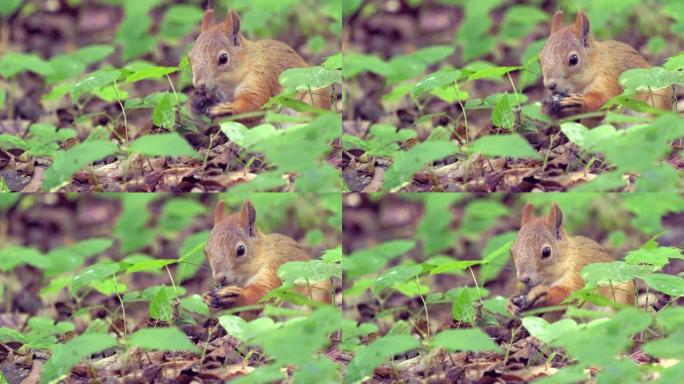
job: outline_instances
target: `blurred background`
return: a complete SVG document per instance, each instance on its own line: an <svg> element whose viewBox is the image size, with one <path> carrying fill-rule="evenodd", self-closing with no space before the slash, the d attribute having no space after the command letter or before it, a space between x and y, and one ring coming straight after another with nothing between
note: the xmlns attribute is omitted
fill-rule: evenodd
<svg viewBox="0 0 684 384"><path fill-rule="evenodd" d="M551 17L559 9L566 11L566 22L570 22L578 10L584 10L590 18L593 35L600 40L620 40L634 47L653 65L663 65L665 59L684 50L684 6L680 0L634 0L618 1L608 0L534 1L476 0L349 0L344 5L345 28L343 38L344 54L357 56L345 60L345 74L349 101L345 111L345 120L357 120L358 124L345 124L346 133L358 134L365 132L370 124L379 122L418 129L419 137L429 136L431 123L446 125L449 121L448 115L457 116L461 113L458 104L435 97L424 105L414 105L407 96L407 81L414 84L427 74L441 68L467 68L479 70L490 67L522 66L524 70L511 73L511 80L506 76L467 82L459 91L464 99L485 98L495 93L514 90L511 82L532 101L541 101L543 93L537 56L548 36ZM470 125L483 130L489 117L488 110L477 111L475 107L469 114ZM439 95L452 100L455 95Z"/></svg>
<svg viewBox="0 0 684 384"><path fill-rule="evenodd" d="M213 225L214 207L219 198L225 199L229 212L238 212L245 198L252 201L257 211L257 226L266 233L276 232L292 237L311 251L313 257L320 257L324 251L338 247L341 240L341 197L337 195L305 195L284 193L240 195L107 194L106 195L64 194L0 195L0 288L3 312L18 318L39 315L63 320L79 314L85 308L103 316L108 311L114 311L120 305L115 293L123 294L129 320L140 321L147 313L151 293L161 286L178 288L182 301L196 294L200 294L214 285L209 266L205 259L203 246ZM71 296L66 289L75 275L85 267L108 261L122 261L143 266L139 272L122 274L114 282L111 277L95 283L83 296ZM168 266L168 271L154 260L181 258L181 262Z"/></svg>
<svg viewBox="0 0 684 384"><path fill-rule="evenodd" d="M396 326L391 320L408 319L411 313L419 313L424 304L418 294L433 296L477 286L485 289L485 307L498 308L502 302L496 296L510 296L515 290L515 270L507 248L490 263L481 267L477 265L452 273L422 274L419 280L420 288L410 281L405 284L396 283L391 290L376 291L366 288L378 284L376 279L395 266L412 262L436 265L456 261L478 261L493 254L515 238L520 226L522 208L527 202L534 203L536 216L547 214L552 203L558 203L564 214L564 226L569 234L586 236L600 243L617 259L624 257L626 253L639 248L650 239L656 237L659 246L684 248L684 199L678 194L603 194L581 193L513 194L405 194L349 194L344 197L343 244L344 254L348 256L344 268L344 305L345 317L363 321L378 320L387 326ZM437 324L444 324L452 319L452 299L445 303L430 305L430 320ZM674 260L663 269L663 273L676 274L684 271L683 260Z"/></svg>

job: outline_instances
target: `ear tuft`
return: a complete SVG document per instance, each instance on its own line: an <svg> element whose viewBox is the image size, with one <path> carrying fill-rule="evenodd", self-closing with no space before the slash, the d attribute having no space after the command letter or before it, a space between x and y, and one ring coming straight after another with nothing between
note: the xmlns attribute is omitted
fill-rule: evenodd
<svg viewBox="0 0 684 384"><path fill-rule="evenodd" d="M554 202L549 213L546 219L546 223L549 228L556 234L556 238L560 240L562 236L562 232L563 214L561 210L557 204Z"/></svg>
<svg viewBox="0 0 684 384"><path fill-rule="evenodd" d="M564 12L562 11L557 11L554 15L552 19L551 25L550 34L552 34L562 29L564 25Z"/></svg>
<svg viewBox="0 0 684 384"><path fill-rule="evenodd" d="M586 15L583 11L579 11L577 15L574 27L574 30L576 34L580 39L585 47L589 48L590 36L590 21Z"/></svg>
<svg viewBox="0 0 684 384"><path fill-rule="evenodd" d="M240 222L245 228L249 235L250 236L254 236L256 231L255 229L256 215L256 211L254 207L250 201L246 200L243 204L242 209L240 213Z"/></svg>
<svg viewBox="0 0 684 384"><path fill-rule="evenodd" d="M203 32L207 30L213 26L214 20L214 11L213 9L209 9L205 11L204 16L202 20L201 27L201 32Z"/></svg>
<svg viewBox="0 0 684 384"><path fill-rule="evenodd" d="M223 24L223 30L228 36L236 47L240 45L241 19L238 14L234 11L229 11L227 15L226 19Z"/></svg>
<svg viewBox="0 0 684 384"><path fill-rule="evenodd" d="M218 224L224 218L225 206L225 202L222 200L217 203L217 204L215 208L214 215L214 225Z"/></svg>
<svg viewBox="0 0 684 384"><path fill-rule="evenodd" d="M531 221L533 217L532 215L534 206L531 203L527 203L524 207L522 213L521 226L523 226Z"/></svg>

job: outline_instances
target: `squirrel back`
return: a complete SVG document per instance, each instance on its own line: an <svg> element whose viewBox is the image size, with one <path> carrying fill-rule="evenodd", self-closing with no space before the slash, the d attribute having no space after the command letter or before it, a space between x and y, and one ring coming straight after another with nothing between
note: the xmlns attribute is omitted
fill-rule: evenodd
<svg viewBox="0 0 684 384"><path fill-rule="evenodd" d="M637 68L649 68L649 64L633 47L618 41L598 41L593 38L589 20L583 12L579 12L574 24L564 25L564 13L559 11L553 16L549 38L539 56L543 77L544 86L554 94L564 97L576 95L574 99L565 102L573 107L571 113L562 110L554 111L559 117L575 114L597 111L612 97L620 95L623 90L618 78L627 70ZM664 88L638 94L636 98L658 108L668 110L672 109L672 88Z"/></svg>

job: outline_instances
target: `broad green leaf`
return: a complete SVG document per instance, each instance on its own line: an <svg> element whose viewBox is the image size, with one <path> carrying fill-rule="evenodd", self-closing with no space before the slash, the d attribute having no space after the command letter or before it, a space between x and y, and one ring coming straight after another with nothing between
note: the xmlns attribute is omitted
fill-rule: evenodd
<svg viewBox="0 0 684 384"><path fill-rule="evenodd" d="M114 69L103 69L90 74L80 81L75 84L72 90L72 98L77 101L81 95L103 88L112 84L119 79L121 75L121 71Z"/></svg>
<svg viewBox="0 0 684 384"><path fill-rule="evenodd" d="M149 312L151 318L162 321L167 323L171 321L173 316L173 310L172 305L170 299L166 294L166 289L159 289L155 295L152 299L150 303Z"/></svg>
<svg viewBox="0 0 684 384"><path fill-rule="evenodd" d="M57 187L71 178L73 174L83 168L84 166L89 165L96 161L103 159L116 153L118 149L114 143L108 141L91 140L82 143L65 152L59 152L55 154L53 164L46 170L42 190L48 190Z"/></svg>
<svg viewBox="0 0 684 384"><path fill-rule="evenodd" d="M491 135L482 137L473 143L471 149L474 152L479 153L487 157L497 157L528 158L537 159L541 157L530 145L524 138L516 134L508 135Z"/></svg>
<svg viewBox="0 0 684 384"><path fill-rule="evenodd" d="M499 352L499 347L493 342L489 336L478 328L470 328L468 329L455 329L443 331L435 335L430 342L433 347L440 347L452 351L486 352L485 351Z"/></svg>
<svg viewBox="0 0 684 384"><path fill-rule="evenodd" d="M209 308L204 302L201 296L195 294L180 300L180 307L192 312L205 316L209 316Z"/></svg>
<svg viewBox="0 0 684 384"><path fill-rule="evenodd" d="M377 278L373 286L373 292L378 293L385 289L392 287L394 284L403 282L416 277L422 272L422 267L419 265L400 265L390 269Z"/></svg>
<svg viewBox="0 0 684 384"><path fill-rule="evenodd" d="M51 357L46 361L41 373L41 383L50 383L56 381L69 374L72 367L77 364L84 358L103 351L116 345L116 341L114 337L104 334L91 333L78 336L63 344L58 344L53 348Z"/></svg>
<svg viewBox="0 0 684 384"><path fill-rule="evenodd" d="M183 137L176 133L167 133L165 134L147 135L136 140L129 146L129 151L140 153L149 157L164 157L162 156L174 157L187 156L197 158L201 157Z"/></svg>
<svg viewBox="0 0 684 384"><path fill-rule="evenodd" d="M389 335L377 339L367 346L360 346L356 348L354 359L349 364L347 368L344 383L355 383L373 375L373 370L387 359L395 355L409 351L419 346L419 342L415 337L407 335Z"/></svg>
<svg viewBox="0 0 684 384"><path fill-rule="evenodd" d="M306 93L311 90L312 91L328 87L334 84L343 82L340 70L332 70L321 67L309 67L307 68L293 68L285 71L280 75L279 80L284 88Z"/></svg>
<svg viewBox="0 0 684 384"><path fill-rule="evenodd" d="M660 358L672 358L680 360L684 358L684 328L681 328L666 338L658 340L654 340L647 343L642 346L643 351L652 356Z"/></svg>
<svg viewBox="0 0 684 384"><path fill-rule="evenodd" d="M639 68L627 70L620 77L620 83L626 91L643 92L669 87L675 84L680 84L684 83L684 76L681 72L671 71L661 67L652 67L650 68Z"/></svg>
<svg viewBox="0 0 684 384"><path fill-rule="evenodd" d="M289 283L297 285L305 285L329 279L333 277L341 278L341 271L340 266L327 263L320 260L314 259L315 260L287 262L279 267L277 272L279 277L283 283Z"/></svg>
<svg viewBox="0 0 684 384"><path fill-rule="evenodd" d="M459 148L455 145L449 142L443 141L427 141L416 145L407 151L398 153L392 166L386 171L383 185L385 189L392 190L411 180L414 174L421 170L427 164L431 165L435 161L442 159L458 152Z"/></svg>
<svg viewBox="0 0 684 384"><path fill-rule="evenodd" d="M583 280L590 286L605 286L619 284L629 281L640 275L652 272L659 268L651 266L633 265L627 264L621 261L616 261L611 263L596 263L585 266L580 273Z"/></svg>
<svg viewBox="0 0 684 384"><path fill-rule="evenodd" d="M676 276L664 274L659 274L655 274L643 275L638 277L641 279L650 287L675 298L684 296L684 278Z"/></svg>
<svg viewBox="0 0 684 384"><path fill-rule="evenodd" d="M0 270L4 272L10 271L20 264L27 264L42 270L50 268L53 265L51 260L36 249L14 246L6 246L0 249Z"/></svg>
<svg viewBox="0 0 684 384"><path fill-rule="evenodd" d="M160 328L144 328L137 331L130 336L128 343L130 346L139 347L146 350L175 351L186 351L198 353L200 351L198 347L191 343L187 335L175 327L164 327Z"/></svg>
<svg viewBox="0 0 684 384"><path fill-rule="evenodd" d="M349 278L353 278L372 273L382 268L388 261L396 258L410 251L416 246L416 242L411 240L392 240L373 247L361 249L342 259L342 268L346 271Z"/></svg>
<svg viewBox="0 0 684 384"><path fill-rule="evenodd" d="M436 89L455 83L462 78L462 72L457 70L450 69L446 69L431 74L426 77L417 83L413 89L412 93L414 97L419 97L426 93L430 92Z"/></svg>
<svg viewBox="0 0 684 384"><path fill-rule="evenodd" d="M18 9L22 2L22 0L3 0L0 4L0 16L7 17L11 15Z"/></svg>
<svg viewBox="0 0 684 384"><path fill-rule="evenodd" d="M176 120L176 111L171 102L171 95L167 93L167 94L163 96L159 102L155 107L152 114L153 122L156 126L168 129L172 129L174 127Z"/></svg>
<svg viewBox="0 0 684 384"><path fill-rule="evenodd" d="M73 278L70 285L70 289L74 295L82 287L95 282L101 281L112 276L120 270L119 265L115 263L99 263L91 266L82 271L75 276Z"/></svg>
<svg viewBox="0 0 684 384"><path fill-rule="evenodd" d="M175 73L179 70L177 67L170 67L152 66L150 67L146 67L136 71L126 77L126 83L130 83L137 82L143 80L147 80L151 79L155 80L163 78L167 75Z"/></svg>

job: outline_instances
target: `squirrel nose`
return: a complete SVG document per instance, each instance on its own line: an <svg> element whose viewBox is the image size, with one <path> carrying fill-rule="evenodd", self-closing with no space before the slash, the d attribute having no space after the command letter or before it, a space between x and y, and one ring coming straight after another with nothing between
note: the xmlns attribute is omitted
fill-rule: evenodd
<svg viewBox="0 0 684 384"><path fill-rule="evenodd" d="M547 83L546 87L551 91L554 91L557 87L557 83L553 81Z"/></svg>
<svg viewBox="0 0 684 384"><path fill-rule="evenodd" d="M519 281L526 286L529 287L532 282L532 279L530 275L526 274L525 275L521 275L519 278Z"/></svg>

